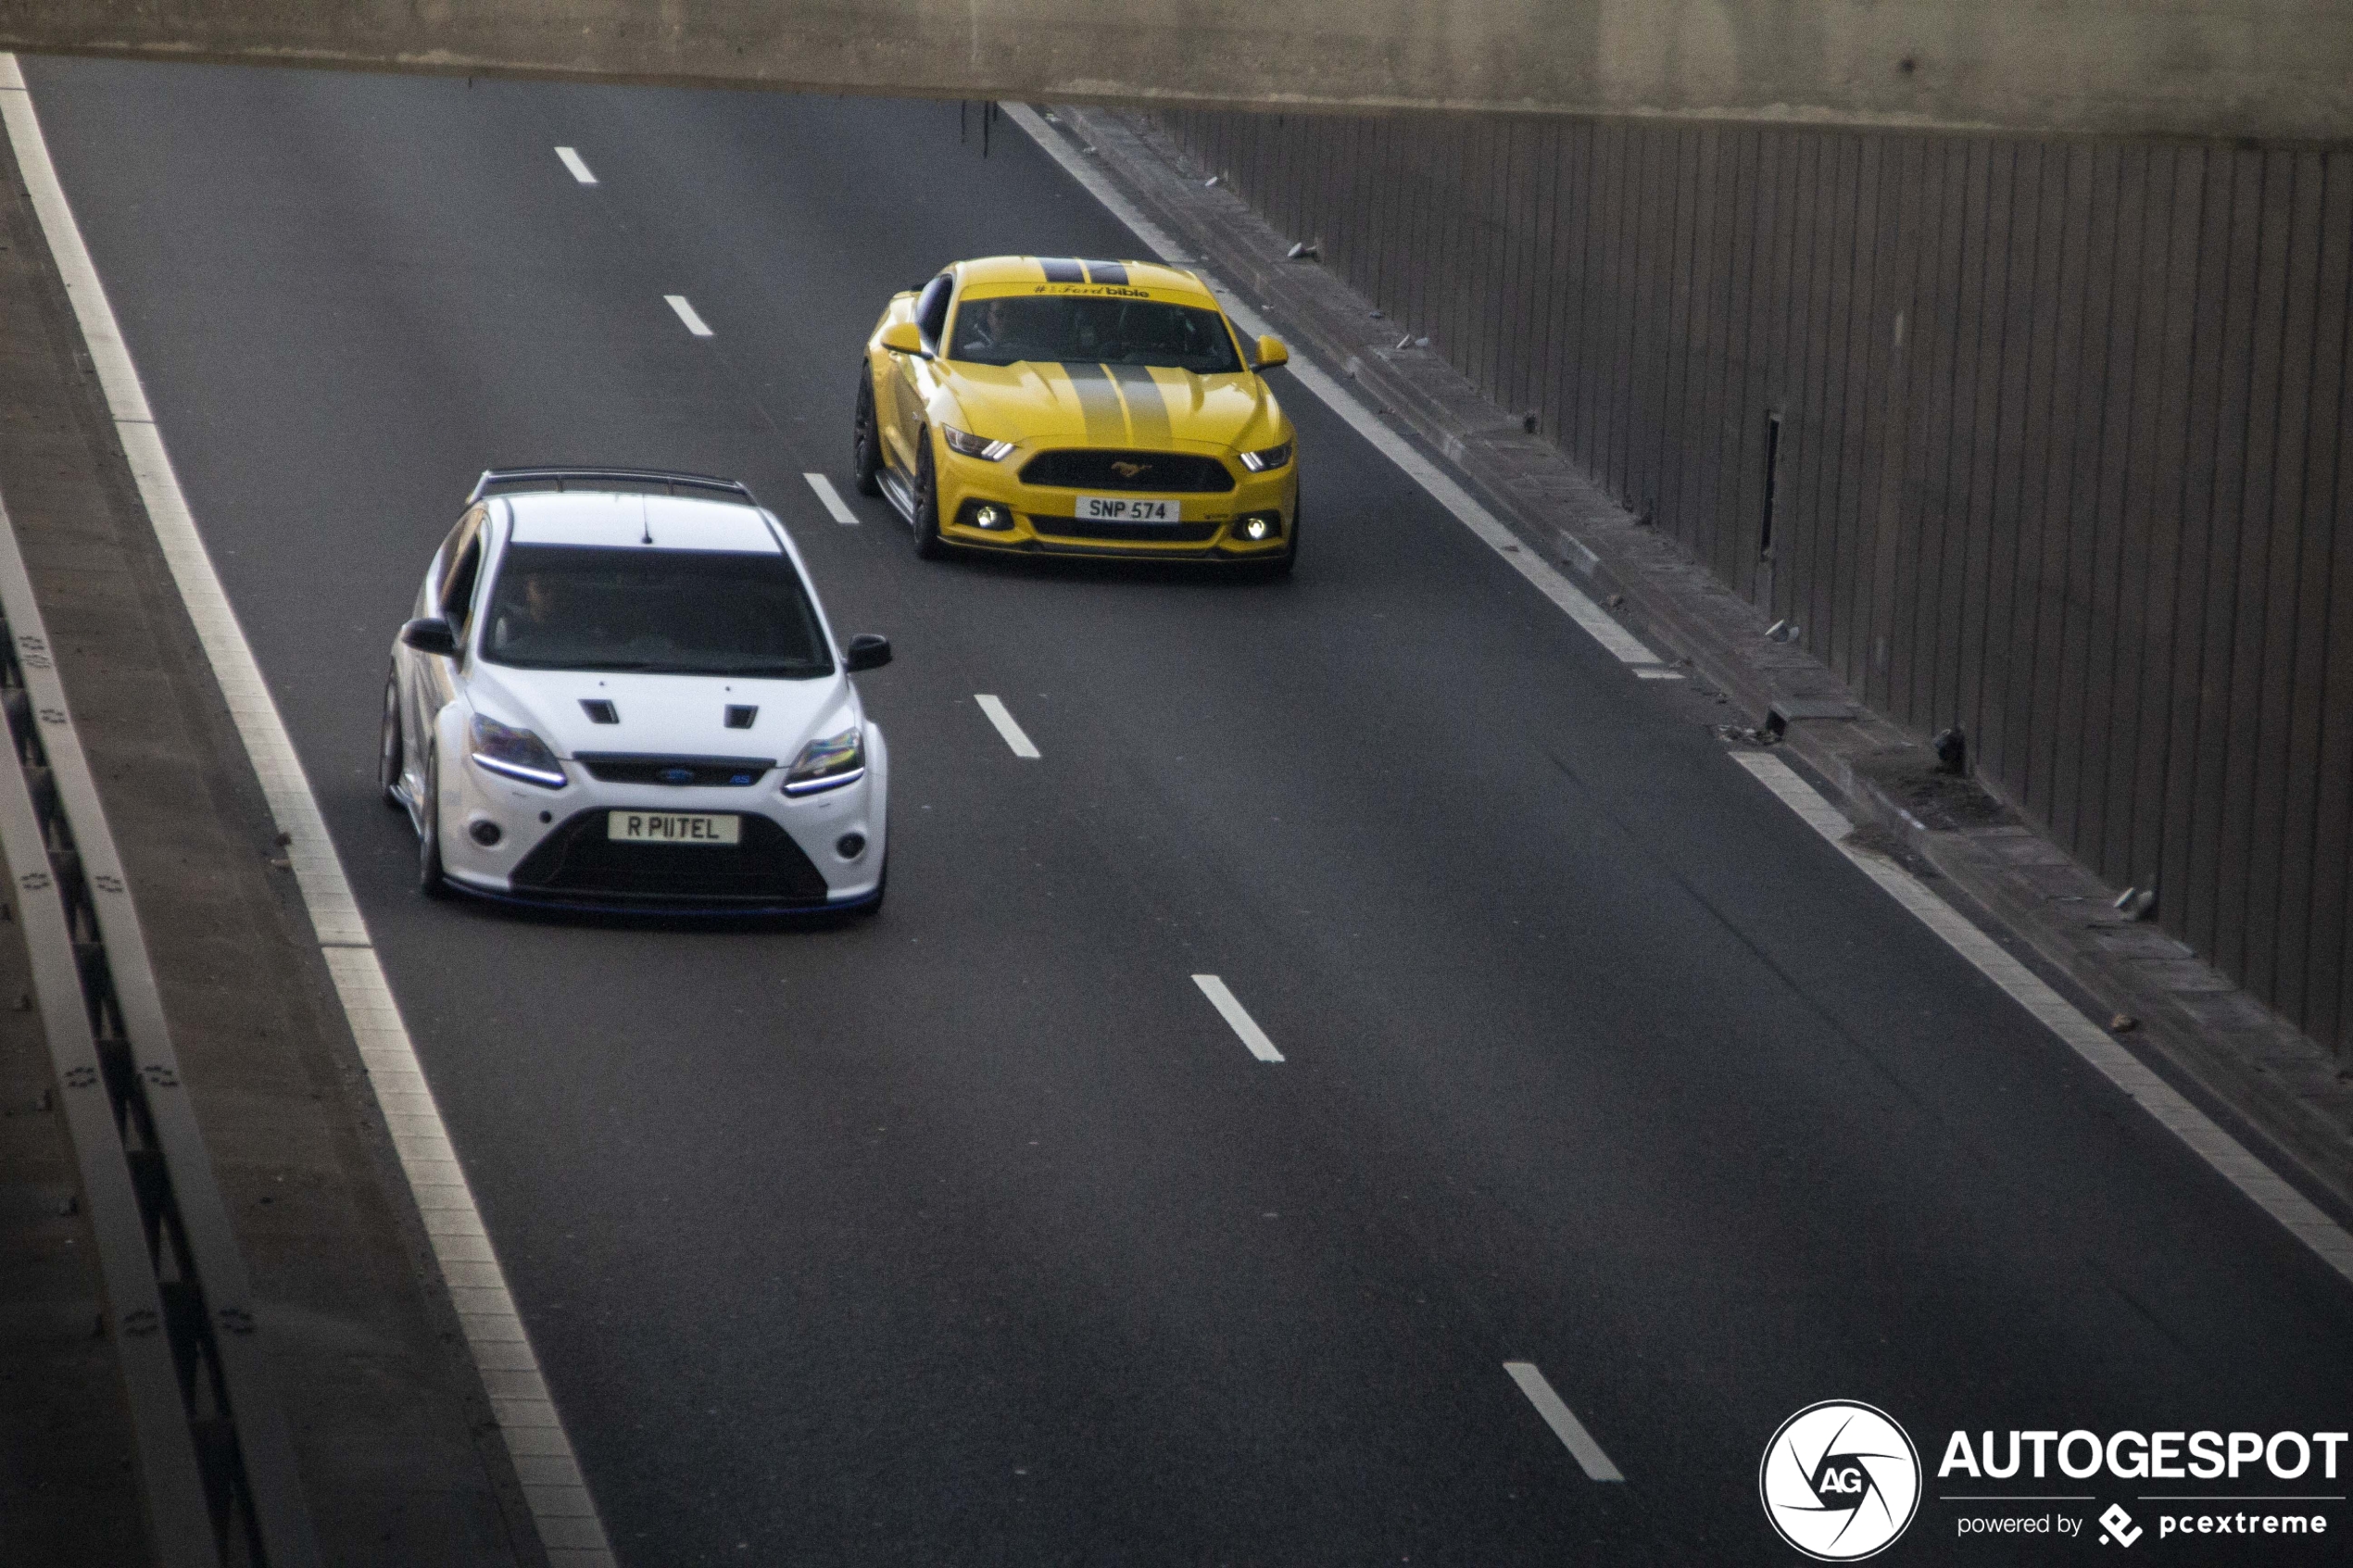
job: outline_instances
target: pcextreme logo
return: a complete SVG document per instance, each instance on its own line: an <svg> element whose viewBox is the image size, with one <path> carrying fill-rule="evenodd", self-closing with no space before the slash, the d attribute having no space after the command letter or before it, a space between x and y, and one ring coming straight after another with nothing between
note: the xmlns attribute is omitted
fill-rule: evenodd
<svg viewBox="0 0 2353 1568"><path fill-rule="evenodd" d="M1921 1497L1921 1463L1910 1438L1894 1419L1871 1405L1831 1399L1808 1406L1785 1421L1768 1444L1758 1474L1761 1501L1773 1528L1793 1549L1816 1561L1842 1562L1869 1558L1894 1543L1912 1522Z"/></svg>

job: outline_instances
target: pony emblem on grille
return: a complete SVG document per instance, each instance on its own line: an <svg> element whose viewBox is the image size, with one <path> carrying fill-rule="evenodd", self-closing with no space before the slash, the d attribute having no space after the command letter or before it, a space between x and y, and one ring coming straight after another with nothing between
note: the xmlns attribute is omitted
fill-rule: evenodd
<svg viewBox="0 0 2353 1568"><path fill-rule="evenodd" d="M1151 465L1120 460L1114 462L1111 466L1113 470L1122 478L1132 480L1149 470Z"/></svg>

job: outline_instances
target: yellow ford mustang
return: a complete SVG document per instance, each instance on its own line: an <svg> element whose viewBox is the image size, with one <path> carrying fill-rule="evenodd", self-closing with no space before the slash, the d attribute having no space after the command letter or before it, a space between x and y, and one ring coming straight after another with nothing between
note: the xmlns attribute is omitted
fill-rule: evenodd
<svg viewBox="0 0 2353 1568"><path fill-rule="evenodd" d="M912 527L918 554L936 558L949 547L1254 563L1286 572L1297 557L1299 509L1293 428L1259 373L1289 359L1278 339L1259 337L1252 358L1212 295L1192 273L1159 265L1014 257L963 261L891 301L869 339L857 394L855 473L861 491L886 495Z"/></svg>

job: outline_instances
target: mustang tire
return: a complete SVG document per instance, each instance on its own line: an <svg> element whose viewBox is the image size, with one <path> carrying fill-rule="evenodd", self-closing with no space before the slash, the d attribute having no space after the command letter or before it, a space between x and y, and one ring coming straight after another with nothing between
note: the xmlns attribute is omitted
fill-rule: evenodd
<svg viewBox="0 0 2353 1568"><path fill-rule="evenodd" d="M922 433L914 483L914 514L912 525L915 554L924 559L938 559L948 549L939 530L937 489L930 432Z"/></svg>
<svg viewBox="0 0 2353 1568"><path fill-rule="evenodd" d="M870 369L862 363L855 406L853 442L853 482L858 492L869 497L882 494L880 479L881 458Z"/></svg>

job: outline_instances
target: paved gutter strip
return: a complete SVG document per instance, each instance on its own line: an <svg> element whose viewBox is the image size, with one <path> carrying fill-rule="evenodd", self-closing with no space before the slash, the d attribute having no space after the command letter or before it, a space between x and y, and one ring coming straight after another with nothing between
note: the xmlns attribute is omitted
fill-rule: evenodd
<svg viewBox="0 0 2353 1568"><path fill-rule="evenodd" d="M15 884L37 997L95 1241L111 1329L124 1377L141 1469L142 1493L159 1562L172 1568L213 1568L221 1562L172 1345L161 1329L165 1310L136 1190L87 1011L74 935L52 869L48 837L34 805L19 748L16 766L0 769L0 841Z"/></svg>
<svg viewBox="0 0 2353 1568"><path fill-rule="evenodd" d="M449 1283L472 1356L487 1390L548 1560L559 1568L608 1568L613 1556L414 1052L304 771L192 518L130 356L53 169L13 55L0 54L0 110L33 206L55 257L148 520L261 786L336 990L426 1228L434 1255Z"/></svg>
<svg viewBox="0 0 2353 1568"><path fill-rule="evenodd" d="M1296 342L1333 364L1387 415L1445 457L1468 488L1534 554L1549 554L1660 646L1725 696L1743 724L1778 730L1782 743L1838 791L1855 817L1886 830L2107 1010L2134 1019L2133 1045L2239 1119L2310 1187L2353 1214L2353 1072L2161 931L2112 911L2113 890L2034 831L2016 822L1951 827L1921 820L1879 775L1891 759L1926 776L1931 759L1921 742L1863 707L1849 688L1805 649L1767 640L1768 617L1600 489L1558 449L1484 398L1456 370L1428 349L1392 347L1399 322L1372 318L1370 306L1322 266L1286 260L1284 241L1229 188L1208 189L1147 115L1057 106L1064 135L1038 121L1059 161L1118 194L1114 211L1135 211L1148 238L1184 265L1209 264L1282 315Z"/></svg>
<svg viewBox="0 0 2353 1568"><path fill-rule="evenodd" d="M5 617L10 725L23 767L46 785L51 821L46 846L54 877L36 887L40 871L17 870L19 889L44 906L60 899L89 1003L85 1019L112 1023L119 1038L94 1046L117 1057L107 1075L125 1149L157 1161L157 1178L140 1185L141 1213L157 1248L156 1271L180 1276L167 1307L181 1319L170 1335L197 1431L226 1436L207 1476L216 1516L234 1534L254 1532L255 1557L275 1568L304 1568L320 1562L287 1428L262 1355L247 1274L182 1080L127 877L81 746L5 502L0 496L0 617Z"/></svg>
<svg viewBox="0 0 2353 1568"><path fill-rule="evenodd" d="M2347 1279L2353 1282L2353 1237L2028 969L1895 861L1855 842L1851 821L1778 757L1764 751L1736 750L1730 755L1855 866L2250 1199Z"/></svg>

